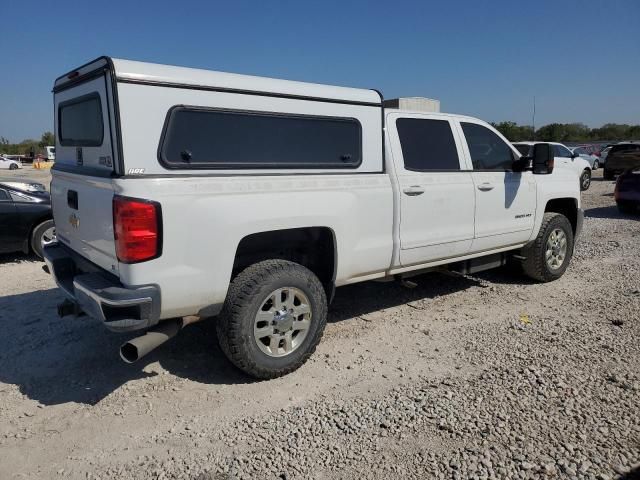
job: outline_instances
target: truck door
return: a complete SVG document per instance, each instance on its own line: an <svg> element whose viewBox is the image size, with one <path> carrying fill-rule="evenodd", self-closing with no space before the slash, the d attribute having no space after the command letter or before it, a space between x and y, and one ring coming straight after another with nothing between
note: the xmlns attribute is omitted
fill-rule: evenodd
<svg viewBox="0 0 640 480"><path fill-rule="evenodd" d="M512 172L513 160L517 157L516 152L497 132L478 122L469 120L460 122L461 133L465 139L465 153L473 168L473 180L475 188L475 237L471 250L475 252L510 246L527 241L533 229L536 210L536 183L532 172Z"/></svg>
<svg viewBox="0 0 640 480"><path fill-rule="evenodd" d="M399 216L400 262L403 267L462 255L469 251L474 237L474 187L471 173L465 170L460 142L448 117L435 114L410 114L388 113L387 118L396 182L399 198Z"/></svg>

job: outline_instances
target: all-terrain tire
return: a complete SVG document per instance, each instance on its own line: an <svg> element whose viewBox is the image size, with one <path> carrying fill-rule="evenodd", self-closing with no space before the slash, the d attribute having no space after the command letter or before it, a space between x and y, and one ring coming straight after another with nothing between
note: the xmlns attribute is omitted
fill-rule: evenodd
<svg viewBox="0 0 640 480"><path fill-rule="evenodd" d="M222 311L217 320L217 333L221 349L227 357L237 368L258 379L271 379L285 375L299 368L314 352L322 336L327 320L327 300L325 290L316 275L304 266L290 261L274 259L264 261L251 265L236 276L230 285ZM309 300L311 312L311 323L307 335L297 348L285 356L275 357L265 354L258 346L254 336L254 322L259 308L271 292L285 287L292 287L301 290Z"/></svg>
<svg viewBox="0 0 640 480"><path fill-rule="evenodd" d="M522 263L524 273L532 279L542 282L549 282L560 278L566 270L570 262L573 252L574 243L573 230L569 221L564 215L553 212L546 212L543 217L543 220L537 237L530 245L522 249L521 255L526 258ZM555 269L550 268L546 260L547 242L552 232L557 229L561 229L564 233L566 237L567 247L567 252L562 264L559 268Z"/></svg>

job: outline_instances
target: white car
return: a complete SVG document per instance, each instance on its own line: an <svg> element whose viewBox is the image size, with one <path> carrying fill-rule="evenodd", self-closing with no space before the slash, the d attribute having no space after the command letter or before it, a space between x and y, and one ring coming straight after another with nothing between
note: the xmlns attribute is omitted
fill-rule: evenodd
<svg viewBox="0 0 640 480"><path fill-rule="evenodd" d="M274 378L299 368L315 350L327 321L327 309L336 288L363 281L400 279L437 268L468 274L503 265L510 259L522 262L525 274L543 283L560 278L568 267L583 220L579 187L571 169L553 169L554 153L550 145L536 144L526 159L492 126L474 117L387 107L379 91L314 84L112 59L102 57L60 77L54 84L56 162L52 170L51 195L58 243L45 248L46 266L67 298L57 311L61 316L83 313L102 321L107 329L124 332L151 328L149 332L122 345L120 353L124 361L133 362L176 334L187 324L215 316L219 344L234 366L258 378Z"/></svg>
<svg viewBox="0 0 640 480"><path fill-rule="evenodd" d="M562 168L570 168L575 172L579 180L580 189L584 191L590 188L592 172L592 165L577 153L574 153L561 143L551 142L528 141L524 142L515 142L514 145L522 155L529 155L533 145L544 143L551 145L553 149L555 157L555 166Z"/></svg>
<svg viewBox="0 0 640 480"><path fill-rule="evenodd" d="M0 169L8 169L13 170L20 169L22 168L22 164L18 161L7 158L3 156L0 156Z"/></svg>
<svg viewBox="0 0 640 480"><path fill-rule="evenodd" d="M592 170L597 170L600 166L600 158L597 156L590 153L583 147L573 147L569 149L575 154L578 154L580 157L585 159L591 166Z"/></svg>

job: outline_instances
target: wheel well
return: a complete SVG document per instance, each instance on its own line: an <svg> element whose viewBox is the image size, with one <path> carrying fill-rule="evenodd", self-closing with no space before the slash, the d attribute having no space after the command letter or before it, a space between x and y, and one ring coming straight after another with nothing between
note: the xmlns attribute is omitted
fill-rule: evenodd
<svg viewBox="0 0 640 480"><path fill-rule="evenodd" d="M554 212L559 213L567 217L572 226L573 233L575 234L577 226L577 203L575 199L571 198L564 198L558 199L550 200L547 204L545 208L545 212Z"/></svg>
<svg viewBox="0 0 640 480"><path fill-rule="evenodd" d="M267 259L283 259L292 261L305 266L317 276L325 288L328 299L332 299L336 270L336 250L335 239L333 231L326 227L307 227L255 233L244 237L238 245L231 277L234 277L248 266Z"/></svg>

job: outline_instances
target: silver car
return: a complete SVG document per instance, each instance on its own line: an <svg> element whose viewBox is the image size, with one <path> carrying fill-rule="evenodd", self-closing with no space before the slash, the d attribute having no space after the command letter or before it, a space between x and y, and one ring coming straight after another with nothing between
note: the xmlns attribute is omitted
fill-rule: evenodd
<svg viewBox="0 0 640 480"><path fill-rule="evenodd" d="M569 149L574 153L578 154L582 158L588 161L591 166L592 170L597 170L601 165L600 158L595 155L589 153L585 147L573 147Z"/></svg>

